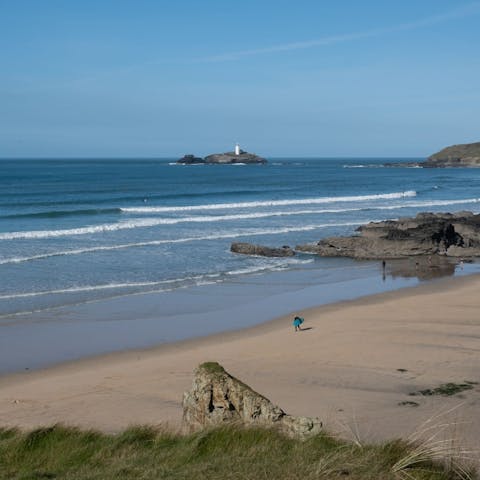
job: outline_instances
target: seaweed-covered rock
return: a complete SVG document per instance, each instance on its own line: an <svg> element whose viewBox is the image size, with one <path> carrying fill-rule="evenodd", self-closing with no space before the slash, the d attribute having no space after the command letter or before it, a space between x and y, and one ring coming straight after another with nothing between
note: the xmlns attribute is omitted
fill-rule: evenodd
<svg viewBox="0 0 480 480"><path fill-rule="evenodd" d="M375 259L398 258L412 256L440 254L455 257L472 257L480 255L480 215L476 215L470 212L460 212L456 214L444 213L419 213L415 218L404 218L394 221L372 222L357 229L359 235L348 237L332 237L323 239L316 244L295 246L296 250L314 253L324 256L336 257L341 256L363 259Z"/></svg>
<svg viewBox="0 0 480 480"><path fill-rule="evenodd" d="M231 252L249 255L256 255L270 257L286 257L295 256L295 251L288 246L283 246L280 248L273 248L265 246L257 245L244 242L237 242L231 244Z"/></svg>

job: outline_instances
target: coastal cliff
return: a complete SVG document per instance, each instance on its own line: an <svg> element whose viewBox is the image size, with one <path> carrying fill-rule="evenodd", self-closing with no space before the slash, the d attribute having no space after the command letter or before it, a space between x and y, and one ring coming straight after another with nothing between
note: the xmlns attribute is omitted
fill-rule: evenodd
<svg viewBox="0 0 480 480"><path fill-rule="evenodd" d="M455 145L447 147L432 155L426 161L421 164L424 168L453 167L480 167L480 142Z"/></svg>
<svg viewBox="0 0 480 480"><path fill-rule="evenodd" d="M389 162L384 164L385 167L398 167L445 168L450 167L465 168L480 167L480 142L474 143L453 145L443 149L438 152L431 155L426 161L418 162Z"/></svg>

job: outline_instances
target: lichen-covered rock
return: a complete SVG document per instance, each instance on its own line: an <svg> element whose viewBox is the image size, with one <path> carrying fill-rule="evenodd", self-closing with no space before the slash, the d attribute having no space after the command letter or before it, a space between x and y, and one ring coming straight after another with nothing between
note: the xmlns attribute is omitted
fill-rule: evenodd
<svg viewBox="0 0 480 480"><path fill-rule="evenodd" d="M286 257L295 256L295 251L288 246L283 246L280 248L273 248L265 246L252 244L244 242L237 242L231 244L231 251L235 253L245 254L250 255L256 255L270 257Z"/></svg>
<svg viewBox="0 0 480 480"><path fill-rule="evenodd" d="M216 426L227 423L236 423L246 425L258 425L277 428L289 436L302 437L319 433L323 425L317 418L299 417L288 415L280 408L239 380L227 373L222 366L215 362L207 362L199 366L196 370L191 390L184 393L183 400L183 428L186 433L194 432L210 426Z"/></svg>

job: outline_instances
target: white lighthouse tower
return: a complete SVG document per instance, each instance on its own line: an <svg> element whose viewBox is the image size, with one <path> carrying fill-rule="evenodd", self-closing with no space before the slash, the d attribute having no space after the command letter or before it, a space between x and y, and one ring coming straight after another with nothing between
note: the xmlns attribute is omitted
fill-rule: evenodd
<svg viewBox="0 0 480 480"><path fill-rule="evenodd" d="M238 143L236 143L235 148L235 155L238 155L236 156L240 155L240 147Z"/></svg>

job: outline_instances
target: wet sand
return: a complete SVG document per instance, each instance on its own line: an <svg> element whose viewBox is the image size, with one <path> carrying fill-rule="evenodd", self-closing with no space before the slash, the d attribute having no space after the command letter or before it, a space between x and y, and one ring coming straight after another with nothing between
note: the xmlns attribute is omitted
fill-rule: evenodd
<svg viewBox="0 0 480 480"><path fill-rule="evenodd" d="M60 422L65 424L114 432L133 424L169 424L176 427L181 423L181 394L190 387L195 366L204 361L218 361L230 372L279 405L289 413L320 417L328 429L348 437L356 436L365 441L409 436L424 421L443 411L455 409L446 416L457 423L452 435L475 447L480 446L480 385L472 384L473 389L451 396L413 396L409 394L448 383L480 382L480 275L444 279L420 286L296 312L306 318L304 331L295 333L288 315L252 328L147 349L111 354L63 364L47 369L0 376L0 425L28 428ZM443 424L444 417L432 421ZM404 401L418 404L400 405Z"/></svg>

